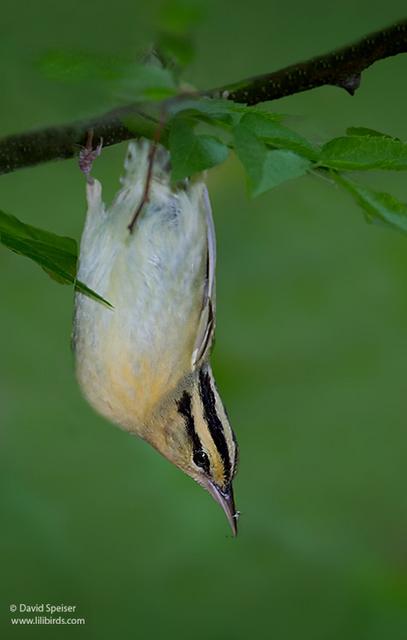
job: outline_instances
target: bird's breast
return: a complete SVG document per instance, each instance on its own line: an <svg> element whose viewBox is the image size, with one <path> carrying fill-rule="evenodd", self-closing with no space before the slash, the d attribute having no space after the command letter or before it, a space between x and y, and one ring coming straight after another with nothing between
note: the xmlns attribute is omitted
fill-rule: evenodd
<svg viewBox="0 0 407 640"><path fill-rule="evenodd" d="M190 370L192 353L197 332L205 287L207 242L205 219L199 206L203 185L199 183L185 191L173 193L167 185L153 184L149 203L141 213L132 233L127 228L141 194L142 184L121 191L110 209L106 212L90 206L81 245L78 278L114 305L112 310L81 294L76 295L74 338L77 374L85 395L98 411L124 427L141 434L149 415Z"/></svg>

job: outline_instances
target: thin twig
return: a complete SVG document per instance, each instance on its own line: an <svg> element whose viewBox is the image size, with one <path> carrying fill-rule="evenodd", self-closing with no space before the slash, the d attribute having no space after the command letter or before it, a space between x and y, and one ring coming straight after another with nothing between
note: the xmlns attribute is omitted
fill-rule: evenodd
<svg viewBox="0 0 407 640"><path fill-rule="evenodd" d="M369 35L355 43L324 55L273 72L199 93L208 97L220 97L251 105L284 97L325 85L333 85L344 89L352 95L359 86L362 72L376 61L407 52L407 19L387 28ZM87 131L92 128L96 137L104 139L104 145L109 146L136 137L143 136L153 140L157 126L156 118L140 111L139 105L130 105L119 109L116 109L96 118L9 136L0 140L0 173L6 173L52 160L70 158L75 154L77 145L84 145Z"/></svg>
<svg viewBox="0 0 407 640"><path fill-rule="evenodd" d="M129 225L128 226L129 232L132 233L135 224L139 216L145 205L149 202L150 190L152 180L154 163L156 153L165 123L166 115L164 107L160 112L160 118L154 134L154 138L151 144L148 160L148 165L146 177L143 194L139 204L136 209Z"/></svg>

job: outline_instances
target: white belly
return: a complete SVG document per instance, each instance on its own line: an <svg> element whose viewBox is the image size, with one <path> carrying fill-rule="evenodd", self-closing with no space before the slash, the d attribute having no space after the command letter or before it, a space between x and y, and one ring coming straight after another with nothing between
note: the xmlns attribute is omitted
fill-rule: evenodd
<svg viewBox="0 0 407 640"><path fill-rule="evenodd" d="M150 413L191 369L192 352L197 333L205 286L207 243L206 219L201 203L205 187L202 181L172 195L168 186L156 181L152 184L149 204L143 209L131 235L127 227L141 197L143 180L135 180L120 191L110 210L104 211L100 198L100 186L98 182L88 186L89 209L81 246L78 278L112 304L113 311L81 294L76 294L74 340L78 379L87 398L99 412L128 429L140 433Z"/></svg>

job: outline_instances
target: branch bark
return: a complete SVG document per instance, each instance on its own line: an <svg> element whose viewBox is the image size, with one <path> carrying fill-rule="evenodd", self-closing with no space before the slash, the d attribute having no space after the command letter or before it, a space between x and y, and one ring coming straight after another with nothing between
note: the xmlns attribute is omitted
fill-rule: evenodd
<svg viewBox="0 0 407 640"><path fill-rule="evenodd" d="M223 98L250 105L283 97L326 85L338 86L353 95L360 85L361 73L376 61L407 52L407 19L387 28L369 35L351 45L271 73L254 77L232 84L201 92L201 96ZM158 123L156 119L141 111L139 106L129 105L94 118L9 136L0 140L0 174L52 160L71 158L78 151L78 147L86 144L87 132L93 128L95 142L103 137L105 147L136 137L144 136L153 140ZM131 130L125 123L131 117Z"/></svg>
<svg viewBox="0 0 407 640"><path fill-rule="evenodd" d="M386 29L370 34L357 42L321 56L316 57L304 62L295 64L272 73L253 77L203 94L205 95L223 97L238 102L242 102L251 105L284 97L325 85L337 86L346 90L350 95L354 95L360 84L362 72L376 61L407 52L407 19Z"/></svg>
<svg viewBox="0 0 407 640"><path fill-rule="evenodd" d="M0 175L11 172L21 168L32 166L53 160L68 159L78 153L80 148L86 145L88 131L92 130L95 142L103 138L103 146L110 146L132 138L137 137L135 130L139 137L143 136L153 139L156 126L156 121L133 106L113 110L99 117L31 131L20 134L12 135L0 139ZM132 126L131 131L125 124L127 118L131 118Z"/></svg>

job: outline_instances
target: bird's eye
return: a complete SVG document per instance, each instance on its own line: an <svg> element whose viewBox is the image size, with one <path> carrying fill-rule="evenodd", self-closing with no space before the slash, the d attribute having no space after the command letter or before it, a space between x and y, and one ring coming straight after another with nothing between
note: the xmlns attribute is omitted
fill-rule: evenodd
<svg viewBox="0 0 407 640"><path fill-rule="evenodd" d="M195 452L193 456L193 460L195 464L203 469L207 472L209 472L209 467L210 467L208 455L202 450L199 450Z"/></svg>

